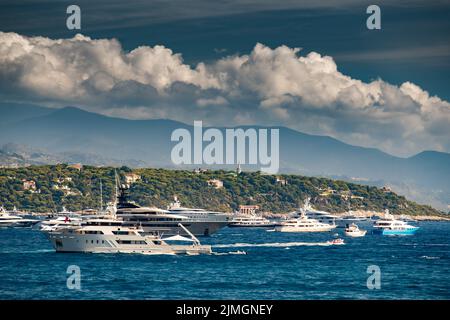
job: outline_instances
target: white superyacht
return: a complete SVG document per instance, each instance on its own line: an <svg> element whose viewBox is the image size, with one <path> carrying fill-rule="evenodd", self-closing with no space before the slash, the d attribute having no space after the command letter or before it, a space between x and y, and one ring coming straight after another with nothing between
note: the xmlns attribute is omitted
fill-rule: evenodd
<svg viewBox="0 0 450 320"><path fill-rule="evenodd" d="M127 226L123 221L115 219L88 219L82 223L82 225L48 232L47 235L57 252L107 253L134 253L154 255L169 254L173 255L178 254L196 255L199 254L212 254L211 246L207 245L201 245L198 239L180 224L180 228L183 228L190 238L187 238L179 235L170 237L164 239L159 234L147 234L141 227L131 226ZM170 241L183 242L191 242L188 244L171 244Z"/></svg>
<svg viewBox="0 0 450 320"><path fill-rule="evenodd" d="M116 213L117 217L121 219L129 225L140 225L145 232L149 233L153 233L157 232L166 235L187 235L186 231L180 227L180 223L193 234L196 236L208 236L229 224L228 218L221 215L212 218L210 212L206 211L194 211L188 208L173 208L170 210L165 210L153 207L142 207L128 200L128 190L126 186L120 186L119 191Z"/></svg>
<svg viewBox="0 0 450 320"><path fill-rule="evenodd" d="M324 211L318 210L314 208L313 207L310 202L310 198L305 199L305 200L302 208L294 213L295 215L300 216L303 214L305 214L310 218L314 219L322 223L328 224L331 225L335 225L337 219L338 221L339 217L339 216L331 214L331 213Z"/></svg>
<svg viewBox="0 0 450 320"><path fill-rule="evenodd" d="M38 223L41 220L23 218L23 217L15 215L12 215L8 212L1 206L0 207L0 227L30 227Z"/></svg>
<svg viewBox="0 0 450 320"><path fill-rule="evenodd" d="M318 220L310 218L306 215L304 211L302 211L300 217L296 218L292 218L280 223L280 224L275 227L274 231L281 232L325 232L330 231L337 226L320 222Z"/></svg>

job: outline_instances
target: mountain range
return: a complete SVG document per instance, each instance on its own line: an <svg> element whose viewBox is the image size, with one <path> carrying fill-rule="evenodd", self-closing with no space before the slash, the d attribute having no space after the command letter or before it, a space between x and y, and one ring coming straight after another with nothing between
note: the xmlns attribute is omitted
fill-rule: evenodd
<svg viewBox="0 0 450 320"><path fill-rule="evenodd" d="M2 103L0 107L0 146L0 165L17 166L36 164L72 163L77 162L99 166L108 165L138 167L156 167L173 168L177 167L171 162L171 151L176 143L169 140L174 129L183 128L192 131L192 126L172 120L130 120L110 117L85 111L75 107L67 107L60 109L53 109L30 105ZM364 184L390 187L394 191L420 203L428 204L447 212L450 201L450 154L436 151L425 151L408 158L402 158L387 154L377 149L350 145L330 137L306 134L284 127L273 127L279 129L280 143L280 173L292 173L310 176L321 176ZM256 166L244 166L243 170L255 170ZM210 166L216 168L229 166Z"/></svg>

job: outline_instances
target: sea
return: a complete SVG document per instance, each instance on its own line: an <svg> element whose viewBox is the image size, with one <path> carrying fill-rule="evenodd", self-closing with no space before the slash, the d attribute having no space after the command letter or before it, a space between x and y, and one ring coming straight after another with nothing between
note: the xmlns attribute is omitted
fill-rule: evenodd
<svg viewBox="0 0 450 320"><path fill-rule="evenodd" d="M450 299L450 222L422 222L416 223L420 228L414 236L384 236L371 234L371 224L364 222L359 227L370 230L364 238L345 238L342 228L326 233L281 233L255 228L224 228L214 235L200 239L203 244L211 244L215 253L211 255L185 256L162 255L56 253L44 234L38 230L14 228L0 229L0 299L228 299L275 299L279 300L306 299ZM73 286L72 267L79 268L79 286ZM328 245L327 241L340 237L345 240L345 245Z"/></svg>

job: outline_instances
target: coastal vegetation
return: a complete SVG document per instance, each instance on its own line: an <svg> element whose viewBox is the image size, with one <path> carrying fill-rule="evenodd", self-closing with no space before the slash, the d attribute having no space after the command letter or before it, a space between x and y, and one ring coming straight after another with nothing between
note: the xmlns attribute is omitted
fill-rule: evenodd
<svg viewBox="0 0 450 320"><path fill-rule="evenodd" d="M65 209L76 211L90 208L99 209L101 194L101 185L104 205L115 198L115 170L121 179L121 183L130 184L130 198L141 205L165 208L177 196L183 206L204 208L212 210L229 212L238 210L239 205L259 205L262 212L286 213L295 209L309 196L315 208L335 212L343 212L349 210L359 210L382 211L388 208L392 214L423 215L439 215L438 211L429 206L417 204L385 188L380 188L324 178L295 175L265 175L259 172L240 172L217 170L172 170L148 168L137 169L72 165L61 164L12 168L0 168L0 204L9 209L16 207L22 210L37 212L55 212L61 210L64 205Z"/></svg>

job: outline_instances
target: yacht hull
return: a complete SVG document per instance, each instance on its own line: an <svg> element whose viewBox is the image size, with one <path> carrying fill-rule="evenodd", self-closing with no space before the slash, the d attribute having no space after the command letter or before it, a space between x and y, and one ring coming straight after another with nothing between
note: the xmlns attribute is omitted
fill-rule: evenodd
<svg viewBox="0 0 450 320"><path fill-rule="evenodd" d="M364 237L366 235L367 231L365 230L361 230L358 232L351 232L345 231L344 234L349 237Z"/></svg>
<svg viewBox="0 0 450 320"><path fill-rule="evenodd" d="M391 230L378 228L373 230L374 235L375 234L388 235L414 235L419 228L420 227L413 227L415 228L411 228L404 230Z"/></svg>
<svg viewBox="0 0 450 320"><path fill-rule="evenodd" d="M169 245L157 240L156 241L145 239L146 244L139 244L143 242L143 238L130 237L128 241L114 236L84 235L73 236L59 233L49 233L48 237L56 251L56 252L73 253L130 253L154 255L172 255L185 254L189 255L204 254L212 254L211 246L205 245Z"/></svg>

